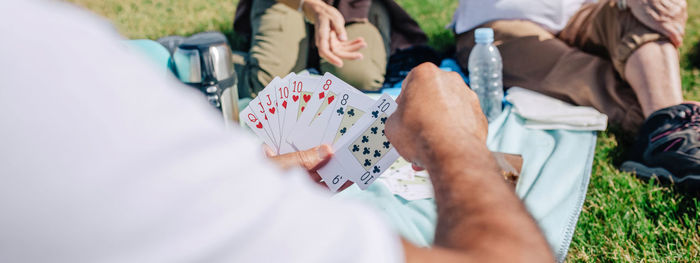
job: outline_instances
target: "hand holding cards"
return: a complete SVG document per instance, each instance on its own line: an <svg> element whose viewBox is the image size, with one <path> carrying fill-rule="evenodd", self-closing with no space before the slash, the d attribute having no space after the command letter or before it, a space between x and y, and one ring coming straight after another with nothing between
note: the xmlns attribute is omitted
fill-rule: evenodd
<svg viewBox="0 0 700 263"><path fill-rule="evenodd" d="M332 144L336 154L327 165L317 171L331 190L335 191L349 180L355 182L361 189L365 189L372 183L398 158L398 154L386 137L384 128L387 118L396 110L396 103L386 94L376 101L328 72L322 77L303 76L291 73L283 79L275 78L241 113L241 117L254 133L267 145L279 154L284 154L296 151L306 150L322 144Z"/></svg>

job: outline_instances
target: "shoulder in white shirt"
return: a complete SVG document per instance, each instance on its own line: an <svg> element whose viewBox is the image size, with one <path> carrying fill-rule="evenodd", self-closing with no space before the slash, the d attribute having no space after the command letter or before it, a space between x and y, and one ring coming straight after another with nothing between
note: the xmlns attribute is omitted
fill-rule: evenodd
<svg viewBox="0 0 700 263"><path fill-rule="evenodd" d="M45 1L0 1L0 75L3 81L0 91L0 176L0 262L369 262L399 262L403 258L399 239L374 211L361 206L333 200L305 178L301 171L282 172L263 157L259 145L251 136L240 130L226 131L221 119L200 94L171 78L165 79L144 60L128 51L107 23L68 4Z"/></svg>

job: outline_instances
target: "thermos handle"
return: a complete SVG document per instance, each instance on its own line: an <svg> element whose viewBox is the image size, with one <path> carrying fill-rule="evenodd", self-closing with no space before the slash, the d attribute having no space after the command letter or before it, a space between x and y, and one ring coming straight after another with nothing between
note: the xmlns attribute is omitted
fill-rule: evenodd
<svg viewBox="0 0 700 263"><path fill-rule="evenodd" d="M200 62L201 62L203 66L202 79L202 83L206 85L211 85L211 84L216 82L213 74L214 70L213 62L210 54L209 47L204 48L199 50L200 54Z"/></svg>

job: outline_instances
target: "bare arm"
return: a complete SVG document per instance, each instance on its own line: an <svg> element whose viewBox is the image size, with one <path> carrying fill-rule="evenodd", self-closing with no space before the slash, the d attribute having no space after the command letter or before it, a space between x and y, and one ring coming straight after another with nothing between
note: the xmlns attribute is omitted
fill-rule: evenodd
<svg viewBox="0 0 700 263"><path fill-rule="evenodd" d="M486 131L486 121L481 111L475 94L468 88L457 74L444 72L438 69L433 64L426 63L413 70L407 78L400 97L397 101L399 107L387 123L387 136L403 157L427 169L435 189L438 217L434 249L420 249L404 241L407 262L449 262L453 261L500 262L553 262L553 256L538 227L499 173L498 166L485 145Z"/></svg>

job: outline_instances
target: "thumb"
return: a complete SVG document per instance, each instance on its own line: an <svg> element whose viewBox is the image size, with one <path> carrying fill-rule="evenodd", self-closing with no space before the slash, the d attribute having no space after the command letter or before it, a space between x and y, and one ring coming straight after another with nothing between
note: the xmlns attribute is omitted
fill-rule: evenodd
<svg viewBox="0 0 700 263"><path fill-rule="evenodd" d="M338 39L342 42L347 41L348 39L348 35L345 28L345 21L342 15L338 12L333 12L336 14L332 17L331 22L331 26Z"/></svg>
<svg viewBox="0 0 700 263"><path fill-rule="evenodd" d="M263 144L263 152L265 153L266 157L273 157L277 155L273 148L272 148L266 144Z"/></svg>
<svg viewBox="0 0 700 263"><path fill-rule="evenodd" d="M344 26L340 26L336 28L335 27L336 34L338 39L342 42L347 41L348 39L348 35Z"/></svg>
<svg viewBox="0 0 700 263"><path fill-rule="evenodd" d="M331 147L326 144L304 151L296 152L298 164L308 170L315 170L323 166L329 161L333 154Z"/></svg>
<svg viewBox="0 0 700 263"><path fill-rule="evenodd" d="M287 169L296 166L301 166L308 170L313 170L318 168L325 164L333 156L332 150L330 146L325 144L320 146L312 148L308 150L285 154L272 157L273 160L284 169Z"/></svg>

